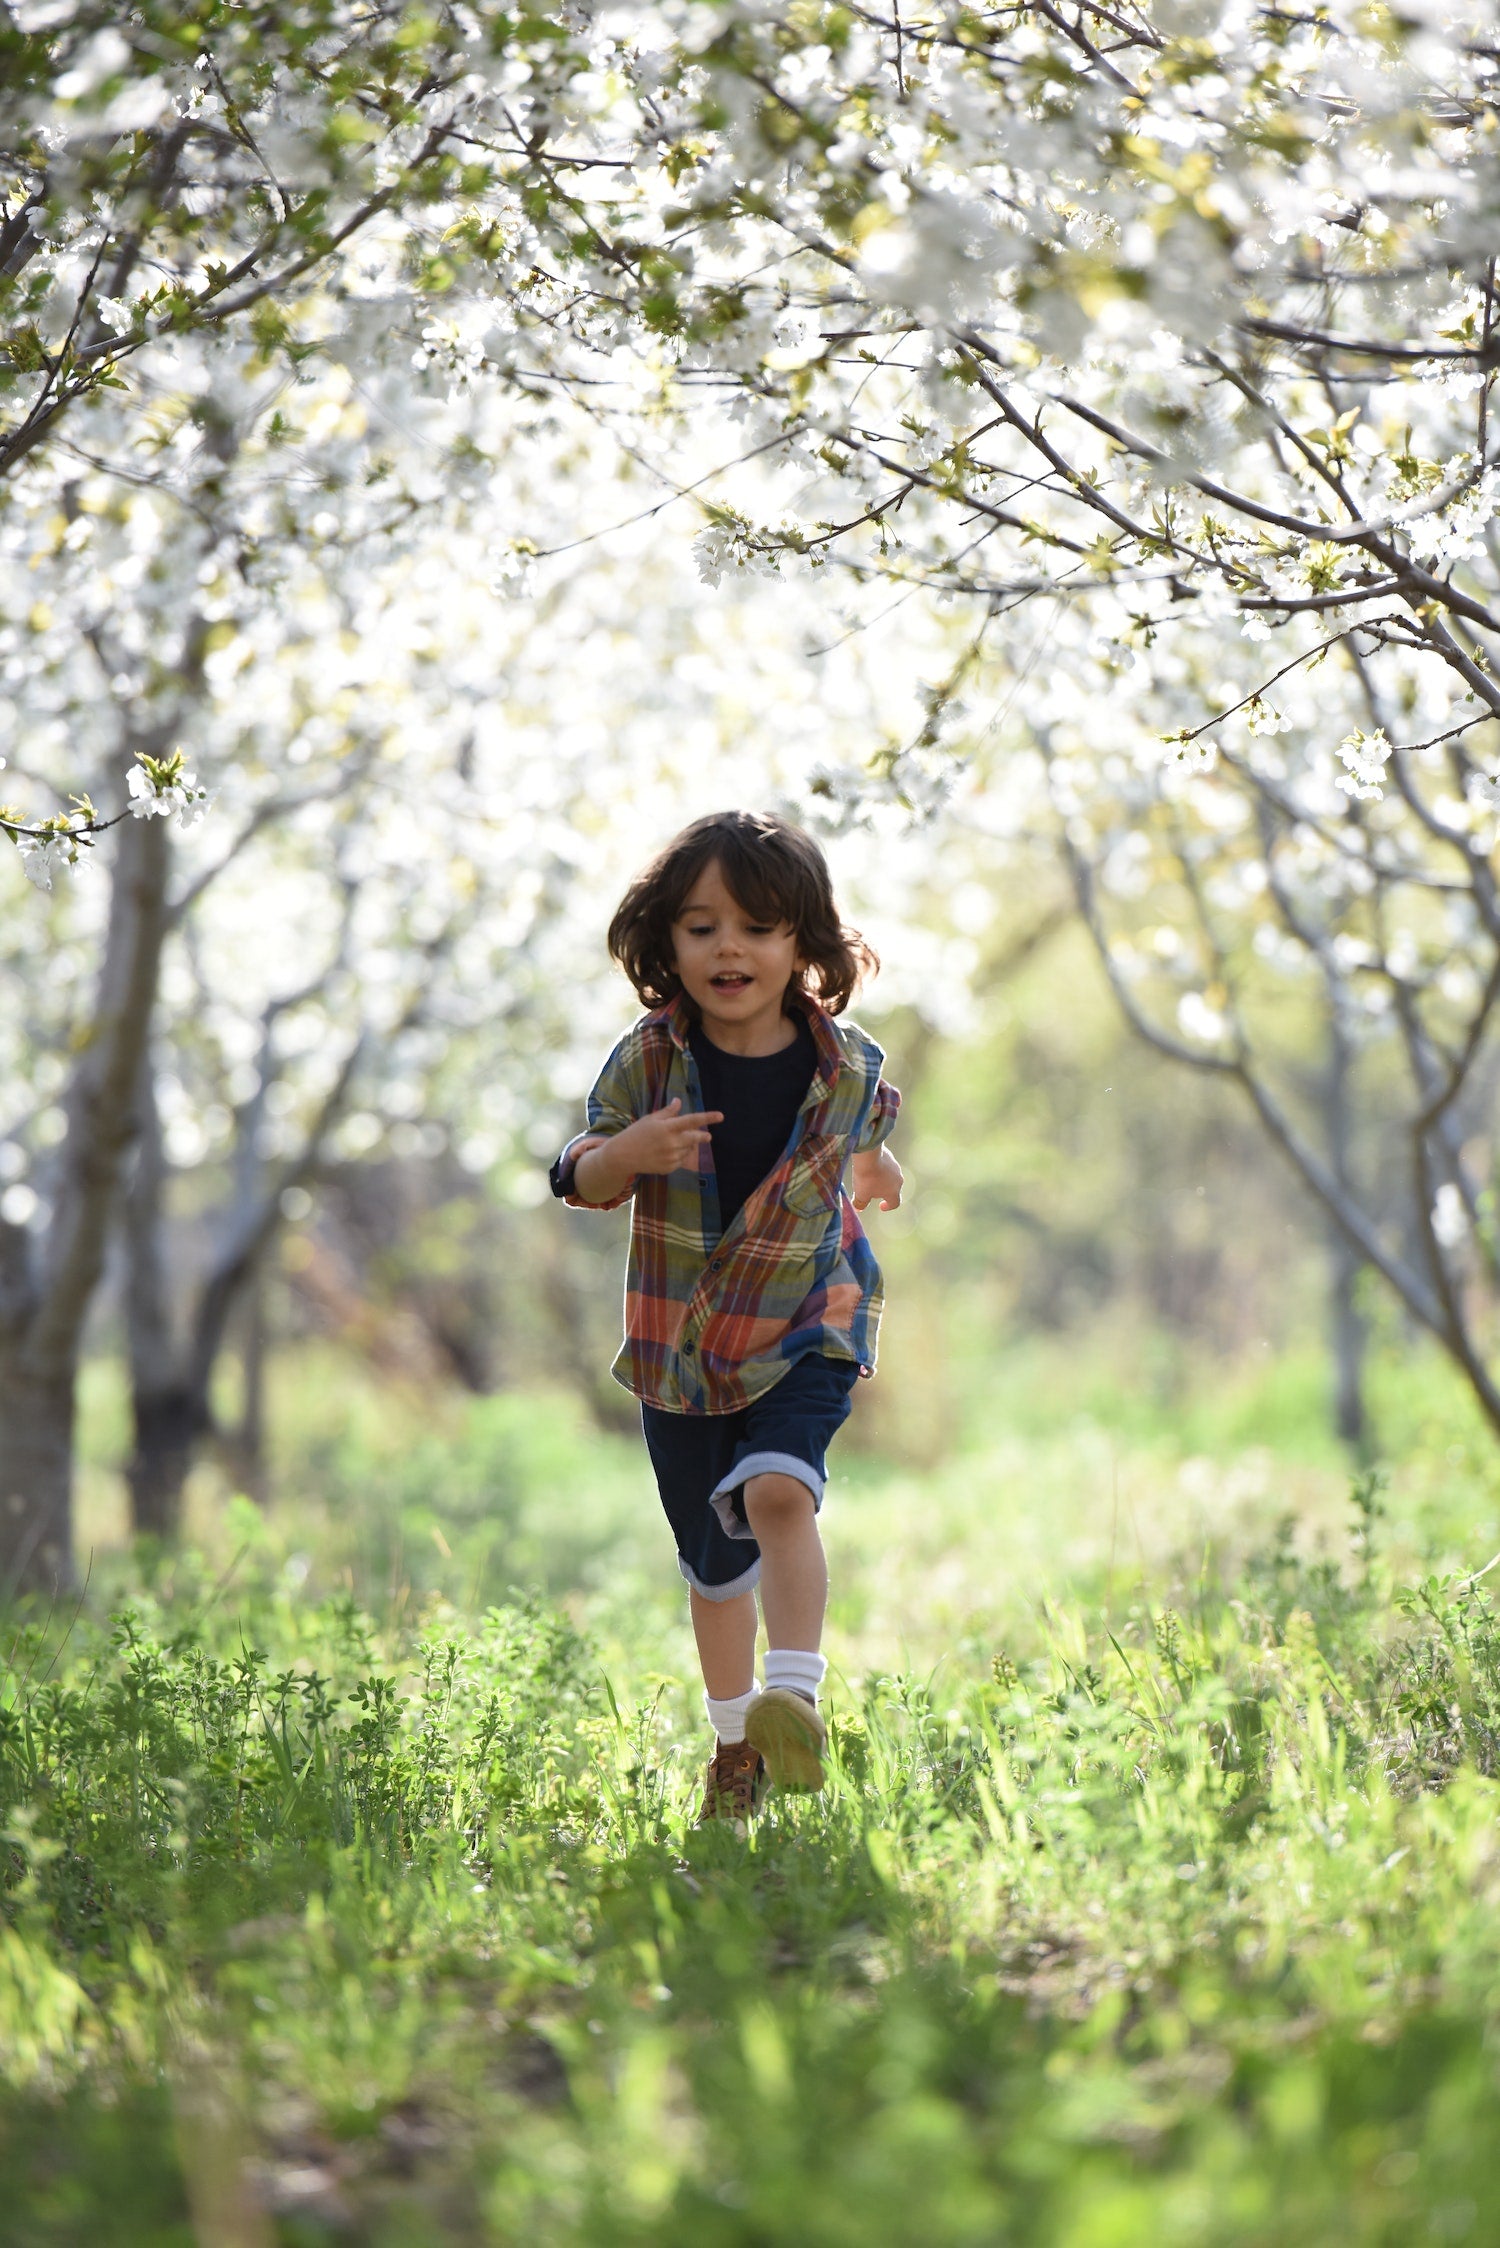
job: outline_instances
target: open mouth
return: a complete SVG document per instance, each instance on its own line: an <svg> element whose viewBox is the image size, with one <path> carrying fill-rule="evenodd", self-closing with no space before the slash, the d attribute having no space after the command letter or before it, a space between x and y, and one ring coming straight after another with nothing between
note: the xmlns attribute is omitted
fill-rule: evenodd
<svg viewBox="0 0 1500 2248"><path fill-rule="evenodd" d="M747 988L752 980L748 975L733 973L721 973L710 978L711 985L716 991L731 992Z"/></svg>

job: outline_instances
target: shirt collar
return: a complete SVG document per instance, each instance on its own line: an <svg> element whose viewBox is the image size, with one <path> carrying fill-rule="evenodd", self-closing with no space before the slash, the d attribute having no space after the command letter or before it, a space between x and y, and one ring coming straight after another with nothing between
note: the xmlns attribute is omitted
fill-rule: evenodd
<svg viewBox="0 0 1500 2248"><path fill-rule="evenodd" d="M821 1086L824 1093L831 1091L838 1078L842 1056L832 1019L824 1008L807 992L792 994L792 1003L800 1008L809 1022L818 1058L810 1093ZM684 996L680 993L650 1018L665 1027L672 1042L679 1052L686 1052L693 1021Z"/></svg>

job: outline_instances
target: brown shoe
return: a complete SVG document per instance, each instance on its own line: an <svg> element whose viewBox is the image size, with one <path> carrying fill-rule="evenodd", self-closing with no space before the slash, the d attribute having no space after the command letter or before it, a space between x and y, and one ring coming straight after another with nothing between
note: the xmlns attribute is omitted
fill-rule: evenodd
<svg viewBox="0 0 1500 2248"><path fill-rule="evenodd" d="M758 1808L765 1784L765 1766L760 1752L746 1741L719 1744L707 1767L703 1800L697 1823L701 1825L727 1818L744 1828Z"/></svg>
<svg viewBox="0 0 1500 2248"><path fill-rule="evenodd" d="M785 1688L768 1688L753 1703L746 1719L747 1739L764 1759L769 1777L779 1788L791 1792L817 1792L825 1785L824 1754L827 1744L826 1728L815 1706L800 1694Z"/></svg>

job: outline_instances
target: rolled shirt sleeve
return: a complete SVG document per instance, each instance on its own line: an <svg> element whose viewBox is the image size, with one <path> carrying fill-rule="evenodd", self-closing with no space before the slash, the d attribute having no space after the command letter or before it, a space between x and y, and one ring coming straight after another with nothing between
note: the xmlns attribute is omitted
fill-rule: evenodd
<svg viewBox="0 0 1500 2248"><path fill-rule="evenodd" d="M631 1032L607 1059L587 1099L587 1129L570 1140L552 1165L548 1175L553 1194L575 1209L615 1210L631 1199L636 1188L634 1179L616 1196L604 1202L590 1202L574 1191L574 1176L577 1160L587 1139L612 1137L644 1114L644 1078L640 1063L638 1034Z"/></svg>
<svg viewBox="0 0 1500 2248"><path fill-rule="evenodd" d="M854 1142L853 1153L862 1154L878 1149L889 1137L897 1121L902 1097L896 1088L882 1077L878 1082L869 1113Z"/></svg>

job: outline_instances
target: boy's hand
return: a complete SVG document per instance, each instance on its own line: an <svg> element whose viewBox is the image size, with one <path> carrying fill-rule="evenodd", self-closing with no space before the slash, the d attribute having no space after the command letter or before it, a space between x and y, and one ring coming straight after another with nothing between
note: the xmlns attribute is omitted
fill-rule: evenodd
<svg viewBox="0 0 1500 2248"><path fill-rule="evenodd" d="M574 1188L585 1202L608 1203L626 1192L635 1178L645 1175L664 1175L680 1168L697 1168L699 1149L709 1137L709 1128L722 1120L722 1111L683 1114L680 1099L674 1099L667 1107L640 1118L615 1135L590 1135L574 1161Z"/></svg>
<svg viewBox="0 0 1500 2248"><path fill-rule="evenodd" d="M665 1108L638 1119L617 1137L615 1144L624 1158L628 1147L630 1166L636 1175L664 1175L680 1168L697 1168L699 1151L710 1138L710 1127L723 1120L723 1112L682 1112L681 1098L675 1098Z"/></svg>
<svg viewBox="0 0 1500 2248"><path fill-rule="evenodd" d="M886 1145L877 1149L855 1154L851 1160L851 1197L856 1211L862 1211L874 1200L882 1209L891 1210L900 1206L904 1181L901 1167Z"/></svg>

